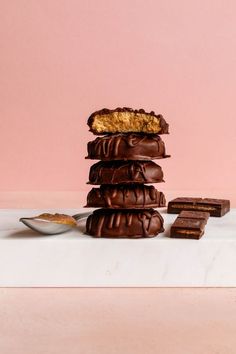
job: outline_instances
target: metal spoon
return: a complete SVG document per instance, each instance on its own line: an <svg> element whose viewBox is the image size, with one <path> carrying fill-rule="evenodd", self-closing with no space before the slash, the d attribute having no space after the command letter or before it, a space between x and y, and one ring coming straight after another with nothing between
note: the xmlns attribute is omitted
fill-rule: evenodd
<svg viewBox="0 0 236 354"><path fill-rule="evenodd" d="M25 224L25 225L33 230L42 234L52 235L56 234L60 234L66 232L70 230L74 227L73 225L57 222L50 220L45 219L36 217L24 217L19 219L19 221ZM72 217L77 221L81 219L83 219L87 217L92 213L90 212L84 212L86 213L81 213L73 215Z"/></svg>

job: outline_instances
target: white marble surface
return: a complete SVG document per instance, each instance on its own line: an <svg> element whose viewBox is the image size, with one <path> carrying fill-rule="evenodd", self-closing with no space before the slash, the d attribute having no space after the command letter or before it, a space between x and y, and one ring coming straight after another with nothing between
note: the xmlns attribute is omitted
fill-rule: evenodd
<svg viewBox="0 0 236 354"><path fill-rule="evenodd" d="M133 287L139 286L178 287L198 287L202 286L211 287L232 287L236 285L236 208L222 218L210 218L206 227L205 234L200 240L181 240L168 238L169 228L177 215L167 215L165 210L161 210L165 219L165 233L151 239L140 239L136 240L122 239L111 240L107 239L96 239L83 234L84 228L84 222L80 222L79 228L65 234L52 236L41 236L26 228L17 220L21 217L37 215L46 210L6 209L0 209L0 286L19 287L73 287L77 286L100 287L122 286ZM52 212L57 211L70 214L84 212L84 209L51 209Z"/></svg>

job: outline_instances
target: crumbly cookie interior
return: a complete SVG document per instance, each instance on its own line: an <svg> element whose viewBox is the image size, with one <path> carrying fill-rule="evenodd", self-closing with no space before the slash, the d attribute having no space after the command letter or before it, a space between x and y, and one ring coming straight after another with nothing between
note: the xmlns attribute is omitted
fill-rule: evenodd
<svg viewBox="0 0 236 354"><path fill-rule="evenodd" d="M160 122L160 118L143 113L129 112L114 112L100 115L95 115L92 125L92 129L98 133L114 133L118 132L125 133L131 132L148 133L159 133L161 129Z"/></svg>

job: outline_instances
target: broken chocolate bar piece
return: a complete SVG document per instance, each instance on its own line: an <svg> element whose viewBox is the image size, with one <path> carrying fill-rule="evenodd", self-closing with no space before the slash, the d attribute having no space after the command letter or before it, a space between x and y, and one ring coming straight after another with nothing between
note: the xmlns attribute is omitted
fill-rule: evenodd
<svg viewBox="0 0 236 354"><path fill-rule="evenodd" d="M120 134L110 134L102 137L98 137L94 140L88 143L88 154L87 158L91 159L106 160L146 160L159 159L169 157L166 153L165 149L165 145L161 137L156 134L142 134L132 133L124 134L118 133Z"/></svg>
<svg viewBox="0 0 236 354"><path fill-rule="evenodd" d="M194 211L205 211L210 213L210 216L219 217L220 217L226 214L230 209L230 201L228 200L221 199L203 198L199 198L181 197L170 201L168 204L168 213L174 214L178 214L179 213L183 210Z"/></svg>
<svg viewBox="0 0 236 354"><path fill-rule="evenodd" d="M134 132L138 133L159 134L167 134L169 127L162 115L156 114L152 111L148 113L143 109L135 110L131 108L124 107L122 108L117 108L112 110L104 108L104 109L92 113L88 120L88 124L90 129L94 134L119 133L125 133Z"/></svg>
<svg viewBox="0 0 236 354"><path fill-rule="evenodd" d="M99 188L93 188L88 194L87 199L87 203L86 207L105 208L117 209L121 208L130 209L138 209L164 207L166 202L165 201L165 197L163 193L157 190L154 186L150 186L141 184L119 184L115 185L103 185Z"/></svg>
<svg viewBox="0 0 236 354"><path fill-rule="evenodd" d="M154 183L163 182L163 172L161 167L152 161L101 161L91 166L89 176L89 184L99 185L100 184L107 184L146 183Z"/></svg>
<svg viewBox="0 0 236 354"><path fill-rule="evenodd" d="M173 238L197 239L199 239L203 236L204 232L205 226L210 215L210 213L208 212L190 211L182 211L175 221L171 227L170 232L170 237Z"/></svg>
<svg viewBox="0 0 236 354"><path fill-rule="evenodd" d="M120 238L142 238L140 237L148 238L153 237L160 233L164 231L163 224L163 218L155 209L137 210L138 209L133 210L119 209L121 210L107 209L98 209L91 214L87 219L86 226L86 233L92 236L97 237Z"/></svg>

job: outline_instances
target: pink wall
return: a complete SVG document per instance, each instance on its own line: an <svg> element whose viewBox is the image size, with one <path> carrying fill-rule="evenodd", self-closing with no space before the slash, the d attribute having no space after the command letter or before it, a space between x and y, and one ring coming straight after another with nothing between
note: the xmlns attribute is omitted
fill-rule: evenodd
<svg viewBox="0 0 236 354"><path fill-rule="evenodd" d="M0 61L0 155L1 167L0 190L74 190L85 189L90 162L83 160L86 153L86 142L94 137L87 131L86 120L91 111L104 107L128 106L157 111L165 116L171 127L171 135L164 138L172 158L161 162L166 174L165 190L207 191L212 196L226 193L228 197L235 186L236 156L236 107L235 102L236 80L236 44L235 1L202 0L198 1L132 0L109 1L45 0L2 0L0 15L1 52Z"/></svg>

